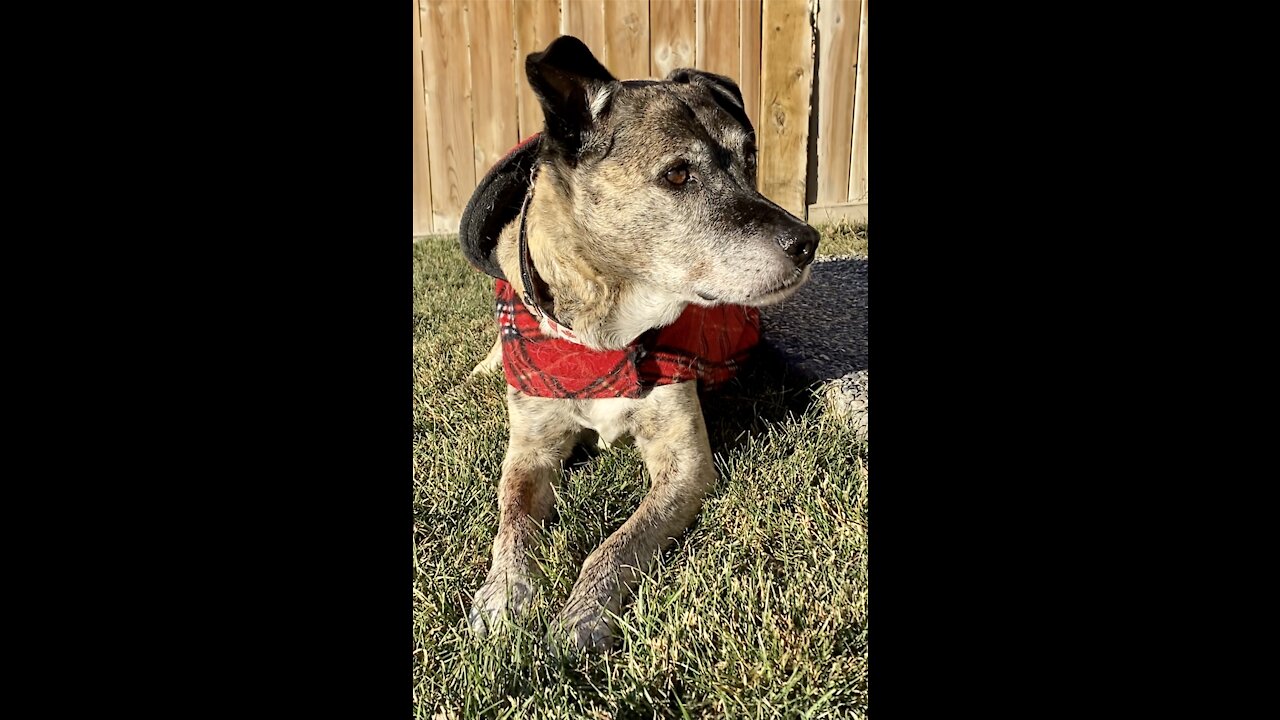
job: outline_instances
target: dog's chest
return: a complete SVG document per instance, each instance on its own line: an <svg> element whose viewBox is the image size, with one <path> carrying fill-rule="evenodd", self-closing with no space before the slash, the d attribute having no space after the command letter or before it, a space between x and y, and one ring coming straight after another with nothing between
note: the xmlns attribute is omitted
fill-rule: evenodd
<svg viewBox="0 0 1280 720"><path fill-rule="evenodd" d="M644 399L613 398L578 401L573 402L574 420L582 426L595 431L602 442L612 444L621 438L633 435L635 431L634 424L635 413L645 401Z"/></svg>

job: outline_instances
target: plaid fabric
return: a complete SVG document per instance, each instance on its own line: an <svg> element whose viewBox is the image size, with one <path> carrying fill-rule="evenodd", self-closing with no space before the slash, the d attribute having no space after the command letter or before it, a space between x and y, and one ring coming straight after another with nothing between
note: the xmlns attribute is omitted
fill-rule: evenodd
<svg viewBox="0 0 1280 720"><path fill-rule="evenodd" d="M513 287L505 280L496 280L496 314L503 345L503 365L508 384L530 396L567 399L640 398L656 386L699 380L704 389L711 389L729 380L759 340L760 319L758 309L726 304L711 308L690 305L672 325L648 331L622 350L598 351L561 338L543 335L537 319L517 297Z"/></svg>

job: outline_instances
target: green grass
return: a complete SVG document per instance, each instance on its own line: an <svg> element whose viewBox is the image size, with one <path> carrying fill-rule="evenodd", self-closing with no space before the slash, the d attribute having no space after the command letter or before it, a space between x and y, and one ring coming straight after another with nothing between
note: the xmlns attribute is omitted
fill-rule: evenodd
<svg viewBox="0 0 1280 720"><path fill-rule="evenodd" d="M819 255L833 256L838 255L842 256L853 255L868 257L867 223L854 223L844 219L840 219L830 224L817 226L822 236Z"/></svg>
<svg viewBox="0 0 1280 720"><path fill-rule="evenodd" d="M535 605L533 618L514 631L484 640L472 638L464 623L471 598L486 574L496 523L496 483L507 438L503 378L499 375L462 382L495 338L491 279L468 268L453 236L416 239L414 243L414 487L414 705L416 718L720 718L863 717L867 707L867 481L865 444L767 355L704 404L720 480L694 526L665 556L624 614L617 650L608 655L560 662L540 642L548 620L565 600L583 558L636 508L647 487L647 477L634 449L612 448L569 466L558 490L558 518L549 525L538 557L546 575L545 602ZM847 226L824 229L823 254L866 253L866 231Z"/></svg>

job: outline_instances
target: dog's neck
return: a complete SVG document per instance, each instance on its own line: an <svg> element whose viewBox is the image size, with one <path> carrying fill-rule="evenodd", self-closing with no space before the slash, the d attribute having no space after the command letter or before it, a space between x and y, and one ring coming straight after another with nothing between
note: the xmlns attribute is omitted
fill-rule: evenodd
<svg viewBox="0 0 1280 720"><path fill-rule="evenodd" d="M649 329L672 324L687 306L687 302L638 283L589 261L594 238L565 210L571 206L561 186L544 170L536 179L524 220L532 268L545 285L538 294L544 307L559 323L571 328L578 342L593 349L608 350L624 348ZM497 257L504 274L521 298L525 295L520 262L519 238L521 217L504 228ZM547 318L543 318L543 331L549 331Z"/></svg>

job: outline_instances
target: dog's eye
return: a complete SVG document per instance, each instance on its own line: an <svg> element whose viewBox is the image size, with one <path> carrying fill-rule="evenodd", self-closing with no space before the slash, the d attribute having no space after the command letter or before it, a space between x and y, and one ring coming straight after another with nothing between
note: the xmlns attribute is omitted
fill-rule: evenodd
<svg viewBox="0 0 1280 720"><path fill-rule="evenodd" d="M689 171L687 166L680 166L667 171L665 176L666 180L673 185L677 186L681 186L685 184L689 178Z"/></svg>

